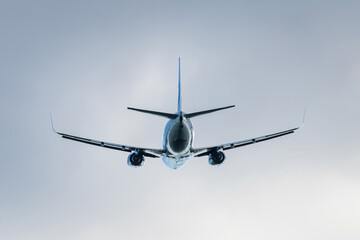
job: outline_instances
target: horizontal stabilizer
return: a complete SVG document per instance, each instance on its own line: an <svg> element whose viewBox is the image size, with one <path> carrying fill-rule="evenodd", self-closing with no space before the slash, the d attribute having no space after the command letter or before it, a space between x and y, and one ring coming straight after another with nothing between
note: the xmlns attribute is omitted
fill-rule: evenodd
<svg viewBox="0 0 360 240"><path fill-rule="evenodd" d="M164 117L171 119L174 119L179 116L176 114L161 112L154 111L141 109L133 108L132 107L128 107L127 109L136 111L144 113L156 115Z"/></svg>
<svg viewBox="0 0 360 240"><path fill-rule="evenodd" d="M183 115L187 118L191 118L197 116L206 114L221 110L227 109L230 108L235 107L235 105L230 105L232 106L228 106L220 108L212 109L198 112L190 113Z"/></svg>

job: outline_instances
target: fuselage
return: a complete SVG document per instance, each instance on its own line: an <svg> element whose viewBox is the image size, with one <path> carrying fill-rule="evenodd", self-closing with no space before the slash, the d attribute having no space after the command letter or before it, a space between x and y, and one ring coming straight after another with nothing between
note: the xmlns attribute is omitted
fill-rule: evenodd
<svg viewBox="0 0 360 240"><path fill-rule="evenodd" d="M184 165L191 156L191 151L194 138L194 132L191 121L185 118L181 112L178 117L174 119L169 120L165 127L163 139L163 147L166 151L166 153L162 159L165 164L170 168L176 169Z"/></svg>

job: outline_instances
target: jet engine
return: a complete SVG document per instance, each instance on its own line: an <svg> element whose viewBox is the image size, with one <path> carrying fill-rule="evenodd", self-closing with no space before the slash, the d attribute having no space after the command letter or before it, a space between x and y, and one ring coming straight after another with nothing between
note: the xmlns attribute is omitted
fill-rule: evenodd
<svg viewBox="0 0 360 240"><path fill-rule="evenodd" d="M221 151L215 150L217 151L214 151L209 154L209 158L208 160L210 165L220 165L224 162L225 158L225 154Z"/></svg>
<svg viewBox="0 0 360 240"><path fill-rule="evenodd" d="M133 153L129 155L127 161L128 166L135 167L141 167L143 165L144 161L144 156L142 154L138 153Z"/></svg>

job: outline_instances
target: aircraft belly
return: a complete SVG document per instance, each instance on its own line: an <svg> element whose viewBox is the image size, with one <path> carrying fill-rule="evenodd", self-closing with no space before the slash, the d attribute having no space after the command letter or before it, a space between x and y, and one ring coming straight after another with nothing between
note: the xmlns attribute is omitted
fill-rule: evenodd
<svg viewBox="0 0 360 240"><path fill-rule="evenodd" d="M175 157L175 158L164 155L162 159L166 166L172 169L177 169L183 166L187 161L190 157L191 156L185 157Z"/></svg>

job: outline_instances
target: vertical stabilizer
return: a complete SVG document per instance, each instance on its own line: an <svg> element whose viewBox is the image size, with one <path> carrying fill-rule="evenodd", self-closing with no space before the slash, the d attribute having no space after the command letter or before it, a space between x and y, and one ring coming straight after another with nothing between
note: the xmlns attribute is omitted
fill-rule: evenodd
<svg viewBox="0 0 360 240"><path fill-rule="evenodd" d="M181 105L182 101L181 92L181 79L180 64L180 56L179 58L179 71L178 86L178 106L177 113L180 114L182 110L182 106Z"/></svg>

